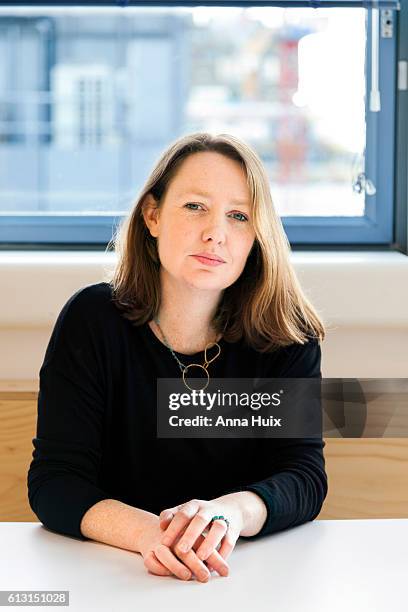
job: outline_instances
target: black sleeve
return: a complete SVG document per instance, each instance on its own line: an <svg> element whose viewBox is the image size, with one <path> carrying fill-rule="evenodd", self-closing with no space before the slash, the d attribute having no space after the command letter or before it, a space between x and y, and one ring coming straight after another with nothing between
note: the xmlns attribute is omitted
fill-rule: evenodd
<svg viewBox="0 0 408 612"><path fill-rule="evenodd" d="M97 485L102 449L102 426L105 407L105 388L97 328L92 323L95 319L95 300L90 299L91 291L86 287L75 293L63 307L55 324L39 374L38 414L36 436L33 440L34 449L27 477L28 495L30 506L44 526L59 533L87 540L80 531L80 522L86 511L96 503L110 496Z"/></svg>
<svg viewBox="0 0 408 612"><path fill-rule="evenodd" d="M260 531L252 536L240 536L246 539L251 540L311 521L319 514L328 490L327 477L323 452L325 445L323 438L308 438L264 439L259 441L263 444L263 452L264 471L270 466L268 477L257 482L239 487L227 492L251 491L257 494L265 503L267 510L267 517ZM321 348L317 339L313 338L305 345L295 344L287 351L288 357L278 377L299 378L321 378Z"/></svg>

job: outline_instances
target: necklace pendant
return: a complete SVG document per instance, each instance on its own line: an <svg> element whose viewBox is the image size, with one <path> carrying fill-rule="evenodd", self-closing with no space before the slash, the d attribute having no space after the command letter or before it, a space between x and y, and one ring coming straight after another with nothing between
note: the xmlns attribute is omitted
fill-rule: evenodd
<svg viewBox="0 0 408 612"><path fill-rule="evenodd" d="M200 364L198 364L192 363L194 364L190 364L186 367L185 368L183 372L183 381L186 387L193 391L193 390L197 390L199 391L203 390L208 386L209 382L209 374L206 368ZM203 369L206 374L207 378L207 381L204 387L200 389L194 389L187 384L185 377L187 372L190 367L198 367L202 369Z"/></svg>
<svg viewBox="0 0 408 612"><path fill-rule="evenodd" d="M203 365L199 364L190 364L186 366L182 364L175 354L172 348L168 342L164 334L161 329L159 322L159 318L157 316L154 320L156 324L159 329L162 336L167 347L170 351L177 362L182 373L183 381L186 387L192 391L197 390L190 387L186 381L186 373L190 367L198 367L204 370L207 377L207 381L205 385L202 389L199 389L199 391L204 390L208 386L210 377L207 369L210 363L214 361L221 353L221 348L217 342L212 342L207 344L205 348L204 363ZM207 349L213 346L218 346L218 353L211 359L207 361Z"/></svg>
<svg viewBox="0 0 408 612"><path fill-rule="evenodd" d="M205 351L204 360L205 358L205 364L207 364L207 366L219 356L221 351L221 348L218 343L214 342L212 343L210 343L210 348L213 346L217 346L218 348L218 352L212 359L208 360L207 359L207 350L209 346L209 345L206 346Z"/></svg>

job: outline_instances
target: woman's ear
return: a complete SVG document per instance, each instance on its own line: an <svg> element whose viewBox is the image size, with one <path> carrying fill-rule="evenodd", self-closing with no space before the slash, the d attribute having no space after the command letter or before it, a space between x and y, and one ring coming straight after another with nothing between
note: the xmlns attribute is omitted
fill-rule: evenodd
<svg viewBox="0 0 408 612"><path fill-rule="evenodd" d="M150 233L153 237L158 237L159 221L159 210L158 203L149 192L145 197L142 204L142 212L146 225L149 229Z"/></svg>

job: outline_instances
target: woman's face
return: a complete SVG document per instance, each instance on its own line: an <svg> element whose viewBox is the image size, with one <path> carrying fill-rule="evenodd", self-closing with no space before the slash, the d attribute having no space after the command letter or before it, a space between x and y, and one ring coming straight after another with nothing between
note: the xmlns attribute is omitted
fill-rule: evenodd
<svg viewBox="0 0 408 612"><path fill-rule="evenodd" d="M233 284L243 271L255 238L251 215L250 195L244 171L239 163L221 154L213 152L198 152L190 155L182 164L170 183L164 200L158 213L151 212L145 219L152 235L157 237L160 262L165 271L175 279L197 289L219 291ZM221 258L223 263L216 265L209 265L208 261L199 259L194 255L204 253Z"/></svg>

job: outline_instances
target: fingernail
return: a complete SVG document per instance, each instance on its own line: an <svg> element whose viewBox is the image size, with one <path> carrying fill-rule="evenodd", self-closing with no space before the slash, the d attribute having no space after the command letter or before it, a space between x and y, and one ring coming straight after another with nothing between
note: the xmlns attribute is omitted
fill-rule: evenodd
<svg viewBox="0 0 408 612"><path fill-rule="evenodd" d="M208 578L208 574L205 572L200 572L198 576L200 580L204 580L203 581L207 579Z"/></svg>
<svg viewBox="0 0 408 612"><path fill-rule="evenodd" d="M183 543L180 543L179 547L182 552L187 552L188 548L189 550L189 545L185 542L181 542Z"/></svg>
<svg viewBox="0 0 408 612"><path fill-rule="evenodd" d="M186 571L182 573L182 578L187 580L188 579L190 578L190 573L187 571Z"/></svg>
<svg viewBox="0 0 408 612"><path fill-rule="evenodd" d="M221 567L220 570L221 575L225 577L228 576L228 568L226 567Z"/></svg>

